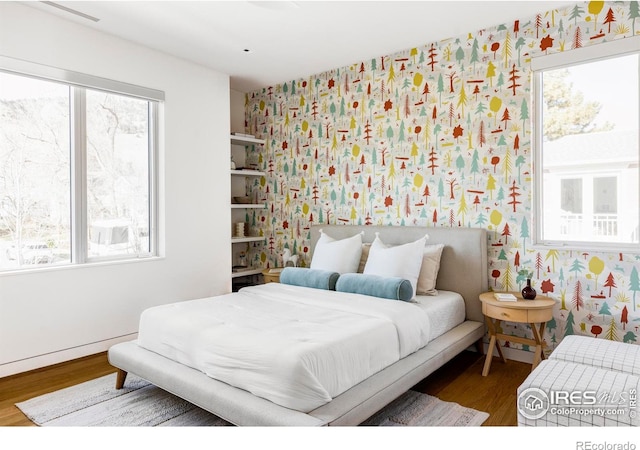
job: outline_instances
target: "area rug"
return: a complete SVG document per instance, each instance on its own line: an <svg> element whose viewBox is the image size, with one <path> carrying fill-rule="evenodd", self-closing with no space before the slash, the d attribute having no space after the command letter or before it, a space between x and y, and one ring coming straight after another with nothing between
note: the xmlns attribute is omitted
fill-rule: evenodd
<svg viewBox="0 0 640 450"><path fill-rule="evenodd" d="M15 404L31 421L40 426L225 426L230 424L216 416L154 386L129 373L124 389L115 390L115 374L113 374ZM479 426L488 418L489 414L461 406L455 403L442 401L432 396L413 391L409 391L362 424L376 426Z"/></svg>

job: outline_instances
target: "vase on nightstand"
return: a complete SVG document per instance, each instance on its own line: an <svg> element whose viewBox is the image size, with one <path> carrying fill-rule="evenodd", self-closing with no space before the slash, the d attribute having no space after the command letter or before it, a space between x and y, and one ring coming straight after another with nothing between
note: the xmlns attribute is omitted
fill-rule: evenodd
<svg viewBox="0 0 640 450"><path fill-rule="evenodd" d="M536 291L535 290L531 285L531 279L527 278L526 282L527 282L526 286L523 288L521 292L524 299L531 300L535 299L536 295Z"/></svg>

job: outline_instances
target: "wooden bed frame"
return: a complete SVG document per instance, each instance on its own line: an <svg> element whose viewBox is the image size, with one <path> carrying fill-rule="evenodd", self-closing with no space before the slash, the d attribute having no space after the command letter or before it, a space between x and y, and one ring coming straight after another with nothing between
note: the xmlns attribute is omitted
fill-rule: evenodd
<svg viewBox="0 0 640 450"><path fill-rule="evenodd" d="M249 426L301 426L356 425L361 423L461 352L471 346L482 352L482 340L485 330L479 295L488 289L487 246L486 230L479 228L444 228L373 226L317 225L311 231L313 249L319 237L319 229L323 229L329 236L339 239L352 236L363 231L363 242L372 242L378 231L383 242L396 245L415 241L426 234L430 235L427 244L445 243L436 288L459 292L465 300L466 321L432 341L424 347L363 381L327 403L308 413L304 413L283 407L243 390L211 378L201 372L139 347L135 341L120 343L110 348L108 354L110 363L118 369L117 388L123 387L127 372L131 372L168 391L236 425Z"/></svg>

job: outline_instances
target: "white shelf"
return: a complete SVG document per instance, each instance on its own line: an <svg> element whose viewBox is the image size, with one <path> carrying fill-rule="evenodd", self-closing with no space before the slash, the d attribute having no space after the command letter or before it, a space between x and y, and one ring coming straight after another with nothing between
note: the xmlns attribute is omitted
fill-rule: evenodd
<svg viewBox="0 0 640 450"><path fill-rule="evenodd" d="M239 271L235 272L232 272L232 278L240 277L245 276L262 274L262 269L246 269L244 270Z"/></svg>
<svg viewBox="0 0 640 450"><path fill-rule="evenodd" d="M230 136L231 142L231 144L236 145L262 144L264 144L266 140L252 137L248 137L235 135L231 134Z"/></svg>
<svg viewBox="0 0 640 450"><path fill-rule="evenodd" d="M230 134L231 161L237 163L237 168L230 170L231 193L230 204L232 215L232 222L245 216L251 210L267 208L267 202L258 203L256 198L253 203L234 203L234 196L246 195L247 183L254 183L257 178L267 176L266 172L261 170L255 165L247 164L247 153L252 146L260 146L266 144L265 140L253 137ZM245 252L245 257L251 262L253 253L257 250L252 247L262 245L266 238L262 236L254 236L234 237L232 231L231 242L231 250L233 261L240 257L241 252ZM253 267L231 273L232 280L243 277L258 275L262 273L262 268ZM239 284L237 280L231 284Z"/></svg>
<svg viewBox="0 0 640 450"><path fill-rule="evenodd" d="M241 237L243 238L237 237L232 237L232 244L235 243L241 243L254 242L263 241L265 238L262 236L249 236L245 237Z"/></svg>
<svg viewBox="0 0 640 450"><path fill-rule="evenodd" d="M231 204L231 208L234 209L246 209L251 208L262 209L266 208L264 204Z"/></svg>
<svg viewBox="0 0 640 450"><path fill-rule="evenodd" d="M231 175L248 176L266 176L265 172L254 170L243 169L241 170L231 170Z"/></svg>

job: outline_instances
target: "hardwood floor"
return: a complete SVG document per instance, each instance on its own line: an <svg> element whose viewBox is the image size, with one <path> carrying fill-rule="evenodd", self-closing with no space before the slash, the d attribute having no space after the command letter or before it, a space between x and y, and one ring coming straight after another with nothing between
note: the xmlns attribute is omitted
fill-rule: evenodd
<svg viewBox="0 0 640 450"><path fill-rule="evenodd" d="M412 389L435 396L444 401L449 401L481 411L487 412L491 415L482 426L517 426L516 400L518 387L531 372L531 364L508 360L504 364L498 358L494 358L488 375L483 378L482 373L485 357L474 352L465 351L418 384Z"/></svg>
<svg viewBox="0 0 640 450"><path fill-rule="evenodd" d="M516 389L531 371L531 365L514 361L500 362L497 358L491 366L491 371L486 378L481 375L485 357L474 352L465 351L414 387L418 391L436 396L442 400L456 402L464 406L487 412L491 415L483 426L512 426L517 424L516 413ZM111 373L116 371L107 361L106 352L76 360L0 379L0 426L33 426L34 424L15 407L15 403Z"/></svg>
<svg viewBox="0 0 640 450"><path fill-rule="evenodd" d="M30 426L34 425L14 404L18 402L90 380L117 371L108 363L106 353L101 353L75 360L0 379L0 426Z"/></svg>

